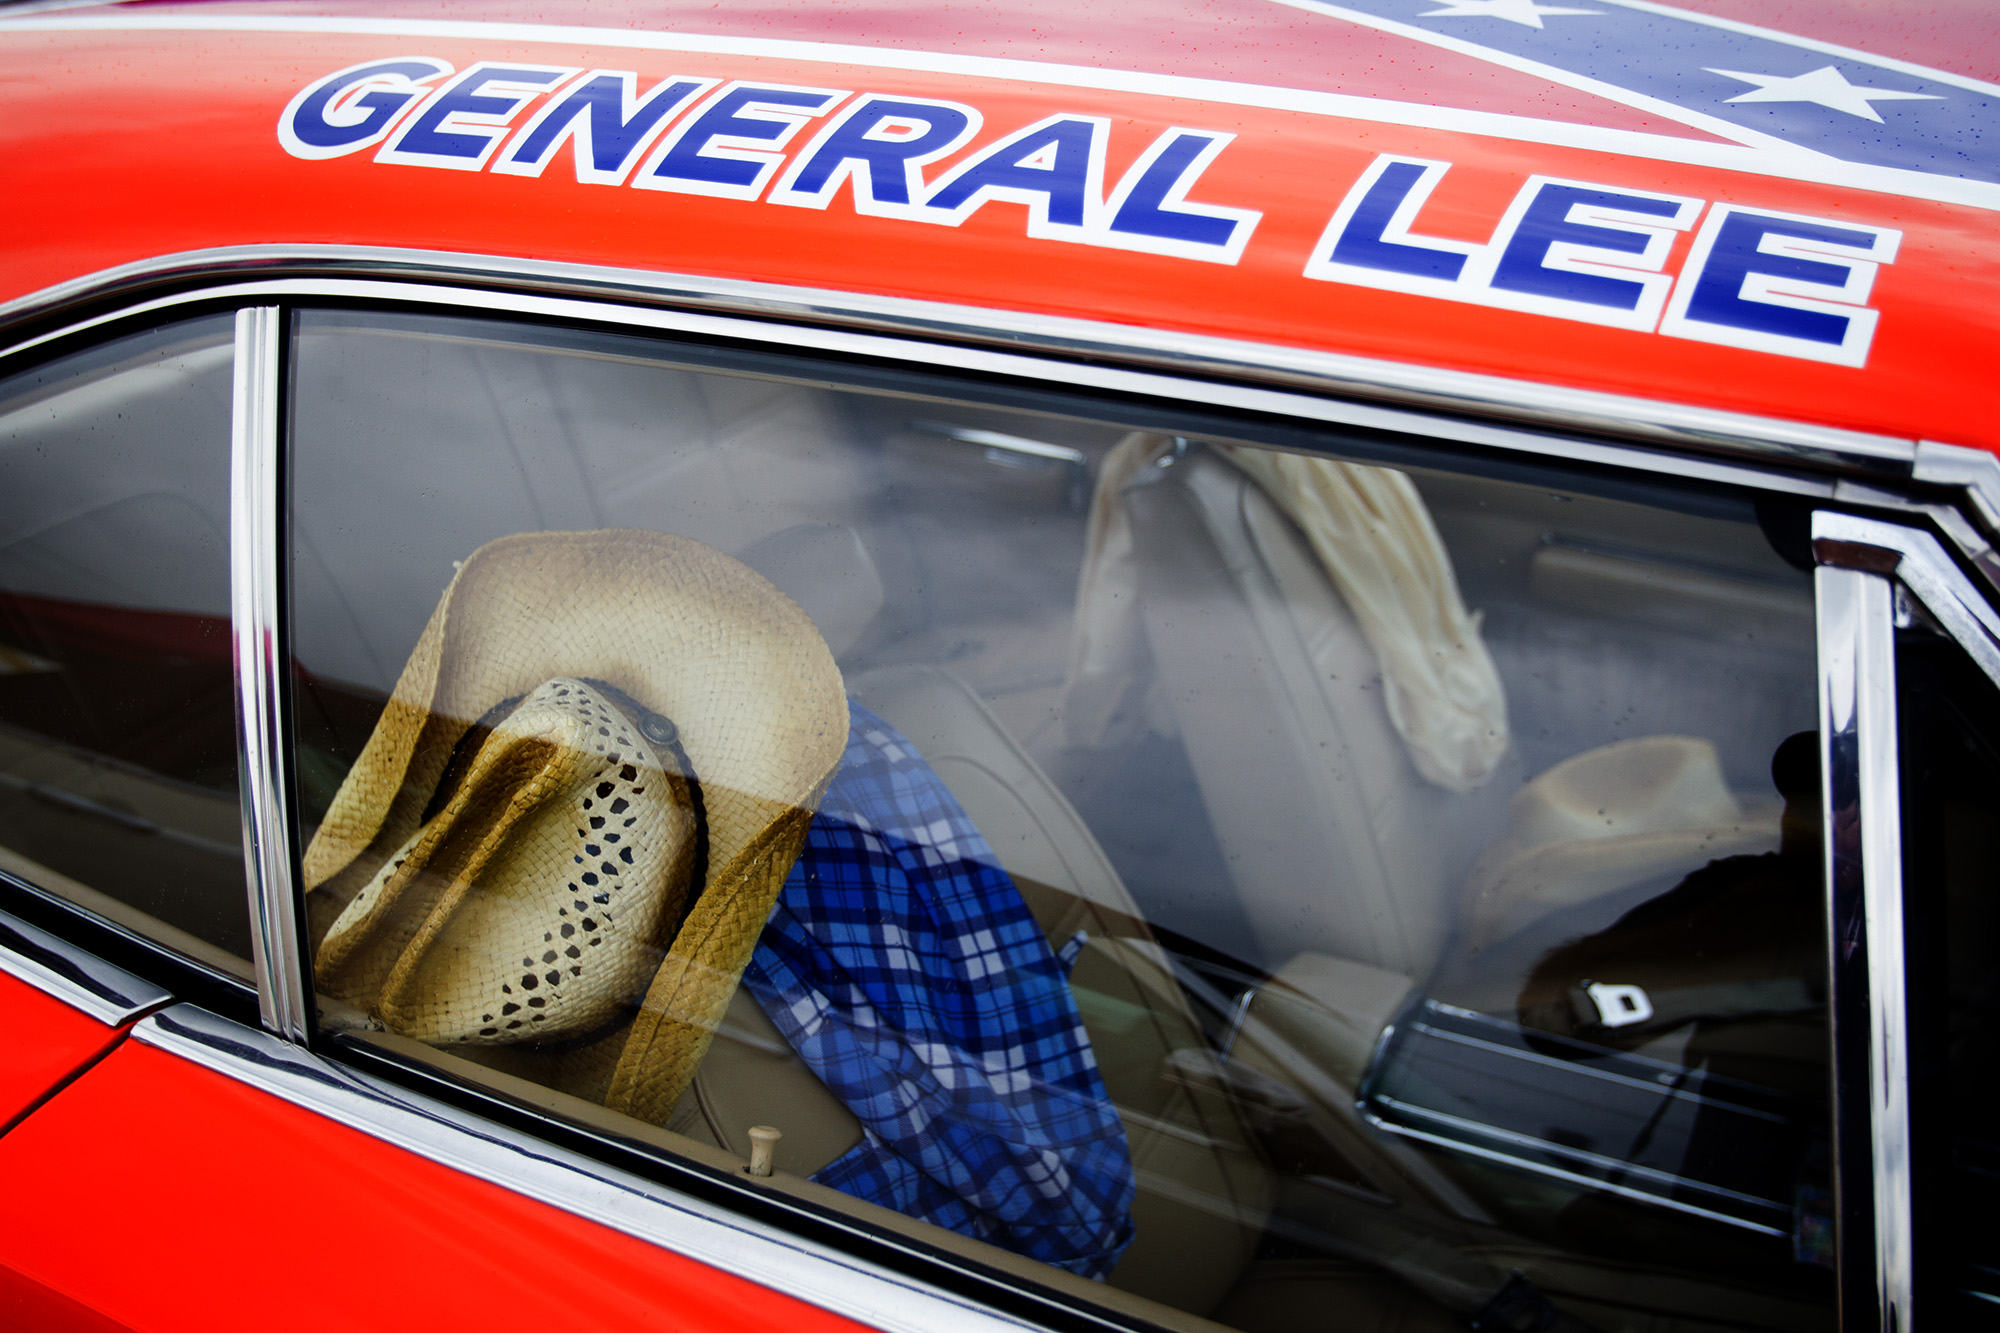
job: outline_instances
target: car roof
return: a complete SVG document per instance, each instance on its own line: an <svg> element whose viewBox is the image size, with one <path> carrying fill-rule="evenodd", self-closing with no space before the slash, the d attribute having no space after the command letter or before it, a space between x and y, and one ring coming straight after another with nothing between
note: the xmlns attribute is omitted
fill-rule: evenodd
<svg viewBox="0 0 2000 1333"><path fill-rule="evenodd" d="M1280 368L1337 369L1361 386L1443 373L1475 400L1480 385L1685 405L1873 436L2000 449L1988 385L2000 343L2000 86L2000 28L1973 3L1906 13L1870 6L1707 0L1675 8L1637 0L1150 0L1094 7L1025 0L960 8L904 3L739 6L522 0L446 4L313 2L144 5L0 9L0 174L35 204L0 216L0 301L20 301L119 266L232 246L297 251L360 246L604 267L912 302L1002 324L1184 338L1192 352L1226 346ZM749 199L582 182L559 151L539 174L426 169L375 150L302 157L279 130L306 91L345 68L429 60L439 88L482 62L636 74L635 90L681 75L712 96L735 80L841 94L792 143L793 155L865 95L970 108L978 133L928 170L931 183L1002 136L1055 119L1094 126L1095 200L1143 195L1169 155L1187 167L1156 209L1234 221L1234 251L1071 227L1000 190L946 218L858 206L852 179L820 200L768 183ZM1846 253L1847 292L1827 308L1825 287L1792 290L1792 309L1869 310L1867 337L1830 359L1750 336L1717 341L1666 315L1620 327L1535 297L1497 303L1418 283L1356 283L1325 263L1331 222L1396 160L1416 188L1405 234L1468 255L1520 219L1536 180L1565 183L1583 206L1647 197L1687 201L1661 272L1692 271L1733 209L1794 230L1761 245L1807 265ZM516 127L555 98L523 104Z"/></svg>

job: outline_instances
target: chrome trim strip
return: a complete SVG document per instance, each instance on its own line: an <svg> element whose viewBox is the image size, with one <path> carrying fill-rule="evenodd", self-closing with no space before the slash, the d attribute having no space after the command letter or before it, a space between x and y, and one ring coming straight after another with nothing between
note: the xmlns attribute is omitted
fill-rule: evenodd
<svg viewBox="0 0 2000 1333"><path fill-rule="evenodd" d="M1834 512L1817 512L1814 517L1814 540L1870 548L1894 555L1893 572L1996 684L2000 686L2000 615L1953 562L1939 541L1927 532L1893 523ZM2000 475L2000 461L1990 460Z"/></svg>
<svg viewBox="0 0 2000 1333"><path fill-rule="evenodd" d="M1812 528L1821 566L1823 697L1829 751L1852 755L1851 771L1829 772L1828 828L1837 830L1836 812L1854 800L1860 805L1859 849L1827 843L1837 945L1833 966L1835 1009L1869 1034L1866 1061L1868 1124L1836 1131L1839 1160L1857 1163L1862 1150L1851 1141L1865 1134L1870 1164L1873 1281L1880 1304L1881 1329L1907 1333L1912 1315L1912 1235L1906 989L1893 638L1892 576L1918 600L1996 685L2000 685L2000 616L1934 537L1916 528L1845 514L1818 511ZM1965 485L1975 496L2000 482L2000 462L1971 451L1929 444L1929 480ZM1836 1088L1857 1092L1861 1071L1840 1069L1841 1057L1860 1053L1836 1047ZM1826 701L1844 692L1853 699L1846 734ZM1866 1014L1841 992L1866 989ZM1849 941L1860 926L1858 970ZM1850 619L1845 627L1827 625L1836 610ZM1839 679L1841 643L1846 642L1846 679ZM1848 586L1828 597L1829 581ZM1829 568L1843 562L1875 570ZM1839 1204L1842 1217L1854 1216L1847 1202Z"/></svg>
<svg viewBox="0 0 2000 1333"><path fill-rule="evenodd" d="M56 318L66 307L172 284L287 274L476 284L513 291L741 315L1143 367L1183 375L1248 381L1451 413L1507 418L1526 424L1618 436L1651 446L1690 449L1723 458L1792 465L1897 479L1908 477L1917 450L1913 440L1352 355L1138 326L930 301L719 278L456 253L352 246L250 245L199 250L146 259L50 287L0 306L0 329L26 321Z"/></svg>
<svg viewBox="0 0 2000 1333"><path fill-rule="evenodd" d="M1881 1327L1885 1332L1910 1328L1912 1283L1910 1137L1893 621L1895 585L1881 573L1823 563L1816 571L1821 679L1824 844L1829 890L1830 995L1834 1030L1833 1071L1840 1296L1843 1328ZM1857 556L1852 546L1841 550L1835 515L1815 514L1814 535L1822 559ZM1865 1045L1846 1034L1866 1032Z"/></svg>
<svg viewBox="0 0 2000 1333"><path fill-rule="evenodd" d="M98 958L4 911L0 911L0 970L76 1008L108 1026L120 1027L173 1000L169 992Z"/></svg>
<svg viewBox="0 0 2000 1333"><path fill-rule="evenodd" d="M1830 1058L1837 1288L1842 1328L1860 1330L1876 1322L1871 1173L1872 1151L1866 1113L1868 1049L1851 1037L1858 1027L1866 1030L1866 972L1858 974L1852 944L1861 938L1858 847L1841 832L1859 829L1853 817L1859 805L1858 690L1856 606L1865 573L1821 566L1814 572L1818 644L1823 846L1827 895Z"/></svg>
<svg viewBox="0 0 2000 1333"><path fill-rule="evenodd" d="M269 1031L297 1042L307 1041L310 1031L292 867L292 842L286 798L288 761L280 717L285 664L279 631L280 525L284 501L280 480L280 378L284 315L276 306L258 306L237 311L231 457L230 556L241 828L255 973L262 1022Z"/></svg>
<svg viewBox="0 0 2000 1333"><path fill-rule="evenodd" d="M1870 1105L1877 1268L1885 1331L1909 1330L1911 1323L1912 1252L1907 1012L1892 587L1883 579L1863 575L1857 626L1857 707L1864 908L1869 977Z"/></svg>
<svg viewBox="0 0 2000 1333"><path fill-rule="evenodd" d="M260 302L278 299L367 300L419 303L480 314L517 314L555 320L591 322L911 362L1041 383L1053 383L1394 433L1432 441L1444 440L1515 453L1826 499L1833 483L1732 462L1690 458L1632 445L1606 444L1401 408L1383 407L1280 390L964 346L662 308L649 308L422 283L351 279L283 278L219 286L144 302L20 344L12 352L119 319L163 311L192 302L225 299ZM1748 463L1784 461L1774 455Z"/></svg>
<svg viewBox="0 0 2000 1333"><path fill-rule="evenodd" d="M1989 532L2000 532L2000 460L1985 451L1931 441L1918 441L1913 464L1913 476L1916 481L1964 488L1970 505L1979 515Z"/></svg>
<svg viewBox="0 0 2000 1333"><path fill-rule="evenodd" d="M1834 502L1881 511L1904 523L1929 522L1945 535L1951 547L1971 566L1987 590L1987 596L2000 596L2000 551L1995 550L1989 532L1981 529L1970 512L1977 508L1970 493L1965 496L1963 510L1946 503L1920 501L1859 482L1843 480L1835 483Z"/></svg>
<svg viewBox="0 0 2000 1333"><path fill-rule="evenodd" d="M733 1213L322 1059L306 1050L182 1003L145 1019L133 1029L136 1039L448 1167L891 1333L931 1333L942 1328L977 1333L1022 1333L1036 1326L944 1290Z"/></svg>

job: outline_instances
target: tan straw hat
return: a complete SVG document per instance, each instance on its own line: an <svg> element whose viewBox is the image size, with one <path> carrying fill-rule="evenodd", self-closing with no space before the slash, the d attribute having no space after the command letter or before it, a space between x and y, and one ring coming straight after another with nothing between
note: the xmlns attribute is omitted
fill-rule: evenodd
<svg viewBox="0 0 2000 1333"><path fill-rule="evenodd" d="M799 607L748 567L694 540L640 530L511 535L479 548L448 585L373 732L307 849L304 867L322 991L365 1008L389 1030L431 1043L585 1045L611 1067L584 1081L612 1107L659 1123L684 1091L748 960L848 738L844 686L824 641Z"/></svg>
<svg viewBox="0 0 2000 1333"><path fill-rule="evenodd" d="M1470 874L1465 896L1468 946L1478 951L1554 912L1655 878L1684 875L1721 857L1776 850L1779 839L1779 807L1748 809L1728 790L1714 746L1702 738L1669 735L1639 738L1588 751L1557 764L1526 784L1510 803L1510 831L1484 853Z"/></svg>

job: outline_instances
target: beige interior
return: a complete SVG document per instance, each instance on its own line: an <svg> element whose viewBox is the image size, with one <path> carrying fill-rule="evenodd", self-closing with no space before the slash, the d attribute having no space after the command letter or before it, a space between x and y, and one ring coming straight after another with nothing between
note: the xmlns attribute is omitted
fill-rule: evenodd
<svg viewBox="0 0 2000 1333"><path fill-rule="evenodd" d="M1226 1101L1211 1091L1160 1077L1164 1060L1174 1052L1207 1046L1157 946L1152 944L1124 887L1074 811L965 686L940 669L920 665L871 673L849 682L854 695L906 734L948 784L1023 887L1047 934L1059 944L1081 928L1091 935L1071 974L1108 1090L1123 1113L1141 1189L1134 1211L1137 1237L1111 1278L1112 1284L1185 1310L1203 1311L1216 1305L1248 1262L1269 1206L1269 1174ZM859 1139L858 1123L800 1063L752 1000L740 992L693 1089L705 1122L695 1134L746 1154L748 1125L767 1122L785 1131L784 1167L807 1176Z"/></svg>
<svg viewBox="0 0 2000 1333"><path fill-rule="evenodd" d="M1233 886L1269 965L1309 950L1420 978L1435 964L1454 920L1464 872L1504 820L1506 797L1518 784L1518 763L1506 758L1492 780L1465 794L1448 793L1420 777L1389 720L1372 650L1296 529L1243 473L1202 451L1144 471L1124 491L1141 570L1140 594L1149 640L1168 699L1200 703L1173 715L1235 881Z"/></svg>
<svg viewBox="0 0 2000 1333"><path fill-rule="evenodd" d="M969 687L937 666L895 666L849 677L850 692L906 734L955 794L1015 879L1053 945L1087 932L1070 978L1108 1089L1122 1116L1137 1173L1136 1240L1102 1287L832 1193L803 1180L859 1141L859 1123L803 1065L750 997L739 991L690 1090L666 1124L679 1148L747 1156L749 1126L769 1123L784 1131L773 1188L795 1192L1187 1333L1225 1325L1255 1333L1321 1325L1416 1332L1455 1327L1517 1267L1579 1312L1625 1319L1641 1308L1667 1311L1645 1325L1665 1331L1714 1327L1732 1293L1670 1276L1570 1260L1528 1245L1494 1246L1493 1221L1435 1161L1362 1124L1355 1100L1375 1045L1443 944L1468 864L1499 831L1512 781L1493 783L1494 796L1450 796L1416 777L1373 692L1366 647L1287 522L1235 471L1205 464L1198 455L1151 473L1129 493L1148 555L1148 633L1173 634L1176 607L1207 597L1202 617L1234 618L1237 640L1182 644L1160 654L1172 694L1227 689L1246 696L1177 717L1231 856L1236 888L1278 964L1242 1010L1224 1060L1201 1030L1173 966L1083 820ZM1308 1260L1258 1258L1260 1244L1298 1231L1332 1254ZM1306 644L1350 653L1352 669L1325 680L1307 668ZM1249 734L1199 734L1201 718L1252 718ZM1760 1325L1790 1327L1800 1309L1761 1311ZM1649 1292L1642 1302L1618 1298L1628 1280Z"/></svg>
<svg viewBox="0 0 2000 1333"><path fill-rule="evenodd" d="M1412 983L1401 974L1323 954L1305 951L1287 963L1255 995L1245 1015L1247 1031L1255 1032L1259 1023L1351 1092L1358 1089L1378 1041L1412 991Z"/></svg>
<svg viewBox="0 0 2000 1333"><path fill-rule="evenodd" d="M1268 1221L1278 1183L1228 1081L1204 1075L1210 1050L1164 953L1152 939L1122 883L1073 809L964 684L934 666L911 666L869 673L849 681L853 694L906 734L949 785L1009 868L1053 944L1084 930L1088 937L1070 977L1107 1088L1123 1119L1138 1181L1134 1242L1108 1280L1111 1286L1199 1316L1237 1302ZM792 1054L754 1002L740 991L692 1090L668 1127L747 1156L749 1125L772 1124L785 1132L780 1161L785 1170L808 1176L859 1140L859 1125ZM1326 1300L1428 1303L1394 1280L1362 1281L1343 1269L1319 1291L1304 1277L1259 1289L1240 1303L1238 1328L1275 1328L1327 1307ZM1323 973L1348 978L1352 998L1380 1011L1399 1002L1407 981L1326 961L1300 971L1301 984L1318 984ZM1367 1038L1351 1023L1335 1041L1365 1053Z"/></svg>
<svg viewBox="0 0 2000 1333"><path fill-rule="evenodd" d="M1801 1327L1800 1306L1634 1264L1599 1263L1518 1239L1537 1232L1484 1212L1534 1193L1537 1180L1414 1149L1366 1124L1355 1099L1379 1035L1447 948L1473 861L1502 835L1526 751L1536 772L1580 749L1565 726L1518 726L1509 766L1464 796L1422 780L1387 715L1374 653L1300 532L1258 486L1199 444L1103 496L1131 518L1144 633L1130 682L1159 753L1184 751L1222 852L1213 875L1186 875L1187 898L1165 894L1058 752L1047 671L1070 636L1074 528L1050 479L912 429L908 406L760 379L477 339L304 329L299 434L339 440L339 450L302 448L296 596L329 611L302 624L303 658L324 676L387 687L470 530L614 525L665 527L736 553L799 602L847 667L897 660L951 662L848 672L851 691L908 734L986 836L1055 944L1087 931L1072 985L1137 1165L1136 1241L1107 1284L1095 1284L812 1184L806 1177L858 1141L859 1124L798 1060L752 999L736 994L692 1086L660 1129L493 1071L546 1081L547 1071L516 1055L477 1056L510 1095L725 1171L740 1168L751 1123L780 1126L779 1174L762 1186L1019 1279L1175 1330L1456 1327L1516 1267L1604 1328ZM1485 476L1418 477L1451 542L1469 604L1494 611L1494 591L1583 622L1738 636L1745 688L1724 693L1670 689L1687 662L1635 628L1618 650L1578 657L1554 637L1508 643L1501 661L1515 718L1568 716L1548 701L1567 692L1646 719L1650 729L1727 737L1732 778L1784 714L1760 688L1773 647L1796 651L1810 681L1810 595L1787 587L1754 523L1509 485L1502 504ZM1229 951L1272 975L1243 1006L1221 1050L1201 1028L1177 968L1142 917ZM439 405L415 450L397 432L360 468L350 403L408 398ZM951 418L1107 450L1110 427L959 406ZM1184 905L1191 898L1238 905L1249 930L1209 931ZM1073 793L1125 867L1145 914L1061 790ZM382 493L429 496L422 525ZM1661 722L1658 696L1691 714Z"/></svg>

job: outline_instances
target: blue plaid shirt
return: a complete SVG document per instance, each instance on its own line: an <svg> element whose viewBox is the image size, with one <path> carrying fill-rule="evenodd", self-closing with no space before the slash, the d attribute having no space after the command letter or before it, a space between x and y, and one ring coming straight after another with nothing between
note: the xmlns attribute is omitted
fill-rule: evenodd
<svg viewBox="0 0 2000 1333"><path fill-rule="evenodd" d="M906 738L858 702L851 701L850 743L743 979L806 1064L862 1121L864 1141L812 1177L833 1188L1088 1277L1103 1277L1131 1241L1134 1176L1122 1124L1106 1093L1065 973L1010 878L956 800Z"/></svg>

